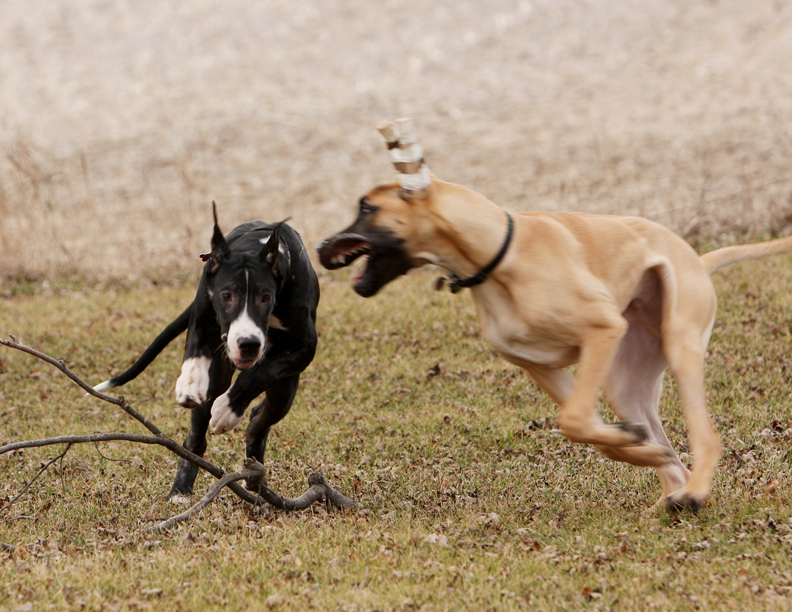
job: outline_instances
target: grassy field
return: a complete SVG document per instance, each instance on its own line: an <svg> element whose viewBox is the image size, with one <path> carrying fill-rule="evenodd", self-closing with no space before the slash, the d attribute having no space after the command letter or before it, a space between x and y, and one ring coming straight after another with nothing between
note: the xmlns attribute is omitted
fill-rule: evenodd
<svg viewBox="0 0 792 612"><path fill-rule="evenodd" d="M375 124L411 115L435 175L473 188L512 212L534 210L637 214L663 223L698 245L719 245L792 232L792 79L792 4L789 0L645 1L575 0L435 0L430 7L416 0L307 0L284 2L4 0L0 4L0 331L63 360L94 385L125 368L192 297L198 258L211 236L211 200L217 199L223 230L256 217L270 222L289 217L310 246L351 221L356 198L394 174ZM271 486L291 497L305 490L307 473L317 468L364 507L358 512L257 513L226 493L197 519L157 536L143 534L152 519L180 512L164 501L176 464L164 449L121 444L75 447L10 508L0 510L0 554L0 610L358 610L787 610L792 608L792 435L791 398L792 258L737 265L716 276L722 304L709 353L710 408L725 445L711 503L697 516L670 517L650 509L660 492L653 472L606 461L590 448L569 445L554 426L555 407L520 371L497 358L480 337L469 296L431 292L431 273L415 273L367 302L351 293L348 273L322 274L319 353L305 376L293 411L276 429L266 458ZM143 431L135 421L83 393L42 361L0 347L0 443L72 433ZM188 415L172 401L181 353L178 342L123 392L130 402L178 441L187 433ZM6 505L60 448L0 456L0 504ZM237 431L211 440L208 458L230 471L242 465L244 433ZM686 453L685 427L671 381L661 404L670 437ZM205 491L214 479L200 476L197 487Z"/></svg>
<svg viewBox="0 0 792 612"><path fill-rule="evenodd" d="M589 448L569 444L554 427L555 407L519 370L496 357L480 337L469 296L432 292L430 272L414 273L369 301L352 294L346 273L322 274L319 353L305 375L292 413L275 429L266 459L271 485L285 495L302 493L308 472L317 468L365 509L348 513L328 512L320 505L302 513L256 513L227 492L195 520L158 535L143 534L151 519L181 511L164 501L176 463L165 450L118 443L73 448L60 464L53 465L18 503L0 514L0 540L17 548L0 554L0 610L179 610L561 610L788 610L792 603L791 416L792 258L737 265L715 276L721 304L709 355L709 404L725 448L710 503L698 514L674 518L650 509L660 492L653 472L608 461ZM94 385L130 363L151 339L192 298L192 286L89 286L74 280L47 287L7 286L0 317L0 330L65 362ZM0 442L97 431L143 432L139 425L109 405L87 397L55 370L27 355L0 349ZM176 342L143 376L122 390L130 402L178 441L185 435L189 416L171 398L181 356ZM0 457L0 500L7 503L59 448L55 447ZM207 458L233 472L244 458L242 430L211 439ZM685 429L673 384L668 384L661 404L671 439L685 453ZM200 475L197 486L204 491L214 479Z"/></svg>

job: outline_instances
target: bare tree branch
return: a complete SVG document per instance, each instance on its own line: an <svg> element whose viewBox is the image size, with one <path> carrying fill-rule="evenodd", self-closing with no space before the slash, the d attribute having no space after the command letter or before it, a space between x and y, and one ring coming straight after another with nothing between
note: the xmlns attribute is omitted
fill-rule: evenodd
<svg viewBox="0 0 792 612"><path fill-rule="evenodd" d="M149 529L154 530L163 530L194 515L209 504L226 485L241 499L255 505L269 504L278 509L290 511L303 509L320 500L326 500L336 507L344 509L359 507L357 503L341 494L332 487L321 473L315 472L309 476L309 490L297 499L284 498L264 484L260 486L258 495L244 488L238 481L244 479L255 478L265 483L264 466L253 458L248 458L242 471L226 475L223 469L193 453L165 435L148 419L129 405L123 396L115 397L96 391L70 370L62 360L57 360L32 348L19 343L11 335L11 341L0 338L0 344L29 354L54 366L90 395L119 407L149 430L154 436L124 433L96 433L88 435L72 435L10 443L0 447L0 455L16 450L60 444L68 444L62 454L46 464L18 496L0 510L1 512L22 495L47 467L65 455L73 444L113 441L126 441L163 446L178 456L195 464L219 480L199 502L185 512Z"/></svg>
<svg viewBox="0 0 792 612"><path fill-rule="evenodd" d="M29 354L56 367L75 383L89 394L102 400L115 405L119 407L142 424L153 434L159 436L163 435L161 431L143 415L131 407L126 401L123 396L115 397L96 391L94 389L75 374L66 366L64 360L57 360L28 346L16 342L12 335L12 341L10 341L0 338L0 344Z"/></svg>
<svg viewBox="0 0 792 612"><path fill-rule="evenodd" d="M163 446L178 456L198 465L201 469L220 479L225 473L223 469L194 454L173 440L164 436L150 436L125 433L112 433L63 436L38 440L33 440L11 443L0 447L0 455L19 449L40 447L65 443L75 444L114 441L127 441L145 444ZM260 505L266 502L270 503L274 506L281 507L264 497L260 497L249 491L240 485L232 483L229 488L245 501L255 505Z"/></svg>

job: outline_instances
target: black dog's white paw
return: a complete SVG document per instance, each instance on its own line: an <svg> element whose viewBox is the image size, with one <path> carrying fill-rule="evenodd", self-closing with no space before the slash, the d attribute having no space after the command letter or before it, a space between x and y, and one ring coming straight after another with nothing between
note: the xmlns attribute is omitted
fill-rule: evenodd
<svg viewBox="0 0 792 612"><path fill-rule="evenodd" d="M242 419L242 415L237 415L231 408L227 392L215 399L211 412L212 416L209 425L209 430L214 434L222 434L227 432L233 430Z"/></svg>
<svg viewBox="0 0 792 612"><path fill-rule="evenodd" d="M195 357L186 359L183 363L181 373L176 383L175 389L176 395L176 402L183 407L192 408L196 408L206 401L209 384L209 371L212 359L205 357Z"/></svg>
<svg viewBox="0 0 792 612"><path fill-rule="evenodd" d="M193 500L191 496L179 494L174 494L168 498L168 502L179 505L193 505Z"/></svg>

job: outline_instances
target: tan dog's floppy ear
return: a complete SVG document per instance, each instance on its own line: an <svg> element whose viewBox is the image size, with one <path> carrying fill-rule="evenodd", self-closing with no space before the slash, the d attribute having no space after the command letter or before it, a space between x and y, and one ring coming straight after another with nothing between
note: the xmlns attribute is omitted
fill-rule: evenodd
<svg viewBox="0 0 792 612"><path fill-rule="evenodd" d="M408 118L398 119L396 126L386 121L382 122L377 128L387 141L387 146L398 175L401 188L400 196L406 201L416 197L425 197L428 193L431 182L431 176L428 168L424 162L422 146L416 141L414 126L412 120Z"/></svg>
<svg viewBox="0 0 792 612"><path fill-rule="evenodd" d="M228 247L222 232L219 227L215 201L212 201L212 205L214 222L214 226L213 235L211 241L211 253L212 267L211 271L214 272L218 269L223 259L228 253Z"/></svg>

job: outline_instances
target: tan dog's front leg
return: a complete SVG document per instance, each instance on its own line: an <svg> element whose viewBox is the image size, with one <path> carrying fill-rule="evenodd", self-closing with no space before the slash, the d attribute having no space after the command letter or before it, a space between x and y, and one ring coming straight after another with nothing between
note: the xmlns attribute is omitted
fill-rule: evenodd
<svg viewBox="0 0 792 612"><path fill-rule="evenodd" d="M683 486L685 481L679 482L678 478L672 479L676 474L673 470L670 476L666 476L667 469L662 467L673 461L676 455L670 447L658 444L648 443L643 443L635 446L617 446L596 445L597 449L609 458L618 461L625 462L638 466L650 466L658 468L658 474L663 484L663 494L662 499L672 491ZM540 388L544 390L558 405L563 406L571 395L575 382L574 377L565 370L532 364L523 366Z"/></svg>
<svg viewBox="0 0 792 612"><path fill-rule="evenodd" d="M649 437L643 425L626 421L611 425L605 425L596 410L596 404L602 384L612 365L616 351L627 327L627 322L619 316L609 328L603 326L592 329L587 335L581 347L580 362L576 382L568 399L562 403L559 424L562 431L572 442L618 447L642 444Z"/></svg>
<svg viewBox="0 0 792 612"><path fill-rule="evenodd" d="M575 379L567 370L559 368L552 368L535 364L523 364L524 368L541 389L545 391L555 402L561 406L564 405L571 394L575 384Z"/></svg>

